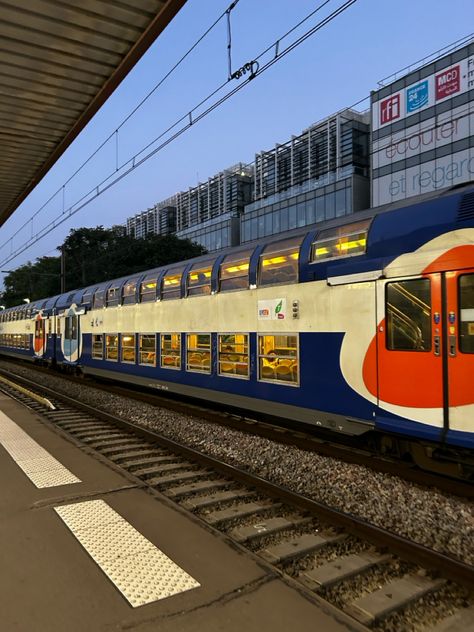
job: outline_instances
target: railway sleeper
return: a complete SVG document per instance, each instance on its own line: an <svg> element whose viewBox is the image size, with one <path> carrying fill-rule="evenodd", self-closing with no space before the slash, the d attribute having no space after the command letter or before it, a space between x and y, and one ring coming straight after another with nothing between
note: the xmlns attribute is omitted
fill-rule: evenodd
<svg viewBox="0 0 474 632"><path fill-rule="evenodd" d="M232 490L220 491L210 495L202 496L186 500L181 503L183 507L189 510L194 510L201 509L224 502L242 499L256 496L256 492L245 489L230 489Z"/></svg>
<svg viewBox="0 0 474 632"><path fill-rule="evenodd" d="M301 516L289 516L287 517L275 517L260 521L250 525L233 529L229 534L233 539L240 543L248 544L264 537L281 533L289 529L295 528L311 522L312 518L305 518Z"/></svg>
<svg viewBox="0 0 474 632"><path fill-rule="evenodd" d="M281 507L281 503L274 503L270 502L261 504L253 502L248 503L238 504L230 507L202 514L202 517L205 521L214 526L219 526L226 522L233 520L246 518L252 515L256 515L273 510L279 509Z"/></svg>
<svg viewBox="0 0 474 632"><path fill-rule="evenodd" d="M257 552L261 557L272 564L286 563L314 552L330 544L340 542L347 538L347 534L323 534L305 533L291 540L280 543Z"/></svg>
<svg viewBox="0 0 474 632"><path fill-rule="evenodd" d="M188 471L179 471L174 473L167 476L156 477L147 480L147 484L154 487L160 487L171 484L183 482L184 481L202 478L209 478L209 470L195 470L191 471L187 470Z"/></svg>
<svg viewBox="0 0 474 632"><path fill-rule="evenodd" d="M381 588L369 594L364 596L345 606L344 611L364 625L370 626L394 612L399 611L429 593L437 591L447 583L445 579L432 579L416 574L393 580Z"/></svg>
<svg viewBox="0 0 474 632"><path fill-rule="evenodd" d="M340 582L355 576L377 566L390 562L393 559L391 554L383 554L373 551L365 551L340 557L336 559L313 568L303 573L300 579L306 585L313 590L326 589Z"/></svg>
<svg viewBox="0 0 474 632"><path fill-rule="evenodd" d="M178 500L183 497L192 496L196 494L213 490L216 490L228 487L234 484L232 481L221 479L208 479L210 480L199 481L185 485L181 485L169 488L166 492L166 495L170 498L176 499Z"/></svg>

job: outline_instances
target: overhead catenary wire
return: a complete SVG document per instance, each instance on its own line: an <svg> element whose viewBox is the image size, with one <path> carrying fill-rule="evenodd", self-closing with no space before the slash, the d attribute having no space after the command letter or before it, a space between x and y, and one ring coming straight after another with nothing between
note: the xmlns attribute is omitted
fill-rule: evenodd
<svg viewBox="0 0 474 632"><path fill-rule="evenodd" d="M92 188L58 216L37 232L35 236L21 245L0 262L0 266L4 266L24 252L29 248L100 196L164 148L242 89L252 80L267 70L282 59L309 38L357 2L357 0L347 0L324 18L283 49L280 48L282 41L332 0L326 0L307 16L281 36L257 56L254 61L261 59L267 53L276 49L277 53L268 61L260 66L232 89L214 102L201 112L196 113L229 84L229 79L222 83L188 112L182 116L130 158L117 169ZM146 153L152 147L168 134L172 134L158 145ZM8 240L0 246L0 250L10 242L19 231ZM62 188L62 186L50 199L54 198ZM37 217L39 210L31 218ZM225 11L218 20L222 18L226 13ZM180 124L184 124L177 130ZM28 225L28 221L22 228ZM113 137L114 131L109 138Z"/></svg>

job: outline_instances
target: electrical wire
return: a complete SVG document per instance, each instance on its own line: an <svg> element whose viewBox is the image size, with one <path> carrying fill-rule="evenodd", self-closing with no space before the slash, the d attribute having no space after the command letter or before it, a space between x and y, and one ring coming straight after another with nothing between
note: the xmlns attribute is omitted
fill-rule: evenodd
<svg viewBox="0 0 474 632"><path fill-rule="evenodd" d="M201 112L195 116L192 114L206 104L228 84L229 80L225 81L186 114L182 116L166 130L157 136L138 152L123 164L119 169L123 169L123 173L117 174L117 170L92 188L66 210L37 232L35 236L25 242L0 262L0 267L4 266L70 218L112 187L180 136L192 126L204 118L247 85L250 81L259 76L354 4L358 0L347 0L336 9L282 50L278 49L280 42L332 0L326 0L300 22L260 53L255 61L262 58L268 52L275 49L278 53L264 65L258 67L255 73L251 74L240 83ZM184 121L188 121L164 141L144 155L143 154L165 136L170 133ZM13 237L0 246L0 250L11 241ZM52 198L61 190L60 188Z"/></svg>

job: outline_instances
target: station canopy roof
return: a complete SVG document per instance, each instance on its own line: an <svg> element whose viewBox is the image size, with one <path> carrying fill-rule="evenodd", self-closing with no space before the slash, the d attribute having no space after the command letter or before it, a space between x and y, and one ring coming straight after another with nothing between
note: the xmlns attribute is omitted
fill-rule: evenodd
<svg viewBox="0 0 474 632"><path fill-rule="evenodd" d="M187 0L55 0L0 0L0 226L4 223L62 154Z"/></svg>

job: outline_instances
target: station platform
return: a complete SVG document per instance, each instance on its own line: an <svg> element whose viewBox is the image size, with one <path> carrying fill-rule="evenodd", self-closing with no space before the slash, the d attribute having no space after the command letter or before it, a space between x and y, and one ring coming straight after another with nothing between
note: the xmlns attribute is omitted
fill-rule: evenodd
<svg viewBox="0 0 474 632"><path fill-rule="evenodd" d="M226 632L307 631L336 632L361 629L281 576L270 567L159 494L151 494L131 477L86 448L79 446L19 403L0 393L0 595L1 629L10 632L58 632L126 630L172 632Z"/></svg>

